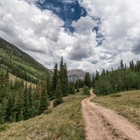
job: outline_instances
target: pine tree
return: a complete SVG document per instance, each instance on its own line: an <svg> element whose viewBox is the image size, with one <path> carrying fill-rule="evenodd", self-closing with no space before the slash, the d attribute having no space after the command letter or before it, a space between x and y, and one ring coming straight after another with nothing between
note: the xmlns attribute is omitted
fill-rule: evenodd
<svg viewBox="0 0 140 140"><path fill-rule="evenodd" d="M32 89L31 84L28 90L28 108L27 113L28 111L27 115L28 113L28 118L31 118L32 117L34 113L33 112L33 100ZM22 112L23 114L23 111Z"/></svg>
<svg viewBox="0 0 140 140"><path fill-rule="evenodd" d="M29 118L28 113L29 102L28 101L28 94L27 85L26 83L25 88L23 94L23 112L24 120L28 119Z"/></svg>
<svg viewBox="0 0 140 140"><path fill-rule="evenodd" d="M63 102L62 93L61 87L60 80L58 80L57 85L56 91L55 94L54 106L56 106Z"/></svg>
<svg viewBox="0 0 140 140"><path fill-rule="evenodd" d="M122 59L120 62L120 66L121 70L125 67L124 66Z"/></svg>
<svg viewBox="0 0 140 140"><path fill-rule="evenodd" d="M90 90L91 86L91 80L89 72L88 71L85 75L85 80L84 78L85 84L85 86L88 86Z"/></svg>
<svg viewBox="0 0 140 140"><path fill-rule="evenodd" d="M41 94L40 101L39 114L43 113L43 111L47 109L48 105L47 98L47 94L45 89L44 88Z"/></svg>
<svg viewBox="0 0 140 140"><path fill-rule="evenodd" d="M51 93L50 86L51 88L50 81L50 76L48 74L46 77L46 85L47 93L50 99L51 95Z"/></svg>
<svg viewBox="0 0 140 140"><path fill-rule="evenodd" d="M5 122L5 115L6 111L5 113L6 106L6 102L5 98L2 102L2 104L0 104L0 124L6 123Z"/></svg>
<svg viewBox="0 0 140 140"><path fill-rule="evenodd" d="M64 80L65 80L64 84L65 82L64 87L64 94L63 92L64 96L67 96L68 94L68 80L67 67L66 62L64 65Z"/></svg>
<svg viewBox="0 0 140 140"><path fill-rule="evenodd" d="M18 119L18 121L24 120L24 117L22 109L21 109Z"/></svg>
<svg viewBox="0 0 140 140"><path fill-rule="evenodd" d="M51 100L55 98L56 87L57 85L58 75L57 64L55 64L53 78L52 77L51 87L51 91L50 98Z"/></svg>
<svg viewBox="0 0 140 140"><path fill-rule="evenodd" d="M85 95L89 95L90 94L89 89L89 87L88 86L84 86L83 89L83 94Z"/></svg>
<svg viewBox="0 0 140 140"><path fill-rule="evenodd" d="M74 82L73 84L73 82L69 82L69 92L67 93L71 94L75 94Z"/></svg>
<svg viewBox="0 0 140 140"><path fill-rule="evenodd" d="M13 98L9 97L6 103L5 114L5 121L10 121L10 117L12 114L12 99Z"/></svg>
<svg viewBox="0 0 140 140"><path fill-rule="evenodd" d="M104 68L101 75L105 75L105 70Z"/></svg>
<svg viewBox="0 0 140 140"><path fill-rule="evenodd" d="M19 121L19 117L23 104L21 99L19 98L15 100L15 102L13 110L12 117L11 117L13 121ZM24 116L24 118L25 118L25 117Z"/></svg>
<svg viewBox="0 0 140 140"><path fill-rule="evenodd" d="M99 72L96 70L95 80L98 80L99 78Z"/></svg>
<svg viewBox="0 0 140 140"><path fill-rule="evenodd" d="M67 69L66 62L64 65L63 62L63 57L61 57L60 68L59 75L61 86L62 94L63 96L67 96L68 94L68 82Z"/></svg>
<svg viewBox="0 0 140 140"><path fill-rule="evenodd" d="M29 106L31 109L33 100L32 93L32 89L31 85L30 85L28 93L28 98Z"/></svg>
<svg viewBox="0 0 140 140"><path fill-rule="evenodd" d="M79 92L79 81L78 79L75 83L75 86L76 92Z"/></svg>
<svg viewBox="0 0 140 140"><path fill-rule="evenodd" d="M95 88L95 78L93 73L92 80L92 87Z"/></svg>
<svg viewBox="0 0 140 140"><path fill-rule="evenodd" d="M5 77L7 84L9 81L9 73L7 68L5 75Z"/></svg>

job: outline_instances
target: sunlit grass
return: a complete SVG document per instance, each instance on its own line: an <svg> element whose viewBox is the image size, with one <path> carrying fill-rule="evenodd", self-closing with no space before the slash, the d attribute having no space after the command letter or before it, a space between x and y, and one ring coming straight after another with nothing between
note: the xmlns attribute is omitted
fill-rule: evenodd
<svg viewBox="0 0 140 140"><path fill-rule="evenodd" d="M98 96L91 101L94 101L104 106L115 110L120 114L127 118L131 121L135 123L140 127L140 90L136 90L138 91L130 91L114 94L106 96Z"/></svg>
<svg viewBox="0 0 140 140"><path fill-rule="evenodd" d="M85 140L85 135L84 122L82 117L81 108L81 100L85 98L87 96L79 95L72 95L64 98L64 103L60 105L53 109L51 110L53 111L48 114L43 114L37 117L30 119L26 121L22 121L17 123L13 123L8 125L7 129L0 132L0 139L3 140Z"/></svg>

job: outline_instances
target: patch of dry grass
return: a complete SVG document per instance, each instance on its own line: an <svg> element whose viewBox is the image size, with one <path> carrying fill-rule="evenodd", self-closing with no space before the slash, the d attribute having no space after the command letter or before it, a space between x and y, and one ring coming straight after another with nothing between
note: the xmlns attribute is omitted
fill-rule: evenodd
<svg viewBox="0 0 140 140"><path fill-rule="evenodd" d="M106 96L98 96L91 101L93 101L98 103L108 108L116 110L118 113L119 114L120 114L127 118L131 121L135 123L140 127L140 90L136 90L138 91L131 91L125 92L114 94L113 94Z"/></svg>
<svg viewBox="0 0 140 140"><path fill-rule="evenodd" d="M60 105L53 109L52 108L52 112L48 114L43 114L37 117L30 119L26 121L22 121L17 123L13 123L8 125L7 129L0 132L0 139L3 140L85 140L85 135L84 122L82 117L81 108L81 100L85 98L87 96L79 95L72 95L64 98L64 103Z"/></svg>

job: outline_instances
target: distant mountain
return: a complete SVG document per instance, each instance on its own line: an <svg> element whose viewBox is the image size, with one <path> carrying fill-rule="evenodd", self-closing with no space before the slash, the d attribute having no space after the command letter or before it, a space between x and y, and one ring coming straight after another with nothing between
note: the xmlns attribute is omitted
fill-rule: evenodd
<svg viewBox="0 0 140 140"><path fill-rule="evenodd" d="M12 44L8 42L1 38L0 39L0 71L6 71L8 68L9 73L10 73L24 80L31 82L36 83L37 80L40 79L44 80L46 74L52 75L52 72L34 59L30 56Z"/></svg>
<svg viewBox="0 0 140 140"><path fill-rule="evenodd" d="M86 72L82 70L78 69L73 69L75 70L68 70L68 77L69 81L75 81L79 79L84 79L85 75Z"/></svg>

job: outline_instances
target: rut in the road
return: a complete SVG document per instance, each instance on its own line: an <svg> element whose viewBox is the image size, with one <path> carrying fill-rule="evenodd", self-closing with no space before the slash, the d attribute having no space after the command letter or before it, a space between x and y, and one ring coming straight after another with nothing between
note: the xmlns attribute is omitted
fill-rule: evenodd
<svg viewBox="0 0 140 140"><path fill-rule="evenodd" d="M84 119L85 119L86 131L87 140L140 140L140 131L135 125L131 124L128 120L123 117L119 115L114 111L100 106L90 101L95 96L92 91L90 91L91 95L90 97L83 100L82 103L82 111Z"/></svg>

